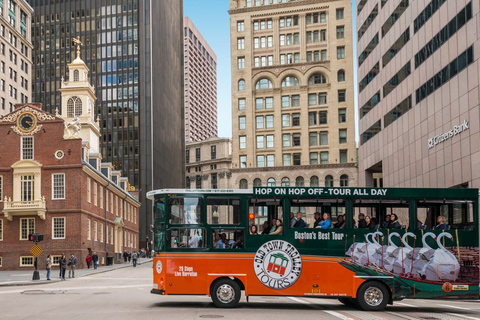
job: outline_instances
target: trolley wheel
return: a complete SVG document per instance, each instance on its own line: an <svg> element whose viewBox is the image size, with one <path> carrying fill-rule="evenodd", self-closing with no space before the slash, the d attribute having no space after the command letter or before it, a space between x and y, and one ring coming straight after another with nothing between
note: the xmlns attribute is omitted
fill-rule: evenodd
<svg viewBox="0 0 480 320"><path fill-rule="evenodd" d="M361 285L357 292L356 305L360 308L366 311L380 311L384 309L388 302L389 298L389 293L386 287L381 283L377 281L370 281Z"/></svg>
<svg viewBox="0 0 480 320"><path fill-rule="evenodd" d="M225 277L214 282L211 288L211 292L210 292L212 300L216 307L223 308L232 308L236 307L241 297L241 291L239 285L234 281Z"/></svg>
<svg viewBox="0 0 480 320"><path fill-rule="evenodd" d="M339 302L340 302L346 306L353 308L357 308L357 307L355 303L355 299L346 297L342 297L344 298L338 298Z"/></svg>

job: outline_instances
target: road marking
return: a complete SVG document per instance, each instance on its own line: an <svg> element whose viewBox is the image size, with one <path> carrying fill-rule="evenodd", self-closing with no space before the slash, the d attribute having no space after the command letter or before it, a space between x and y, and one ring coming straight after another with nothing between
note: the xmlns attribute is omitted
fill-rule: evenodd
<svg viewBox="0 0 480 320"><path fill-rule="evenodd" d="M408 304L397 302L395 302L394 305L398 304L399 305L410 307L415 307L417 308L418 306Z"/></svg>
<svg viewBox="0 0 480 320"><path fill-rule="evenodd" d="M461 317L469 319L480 320L480 318L472 317L461 314L451 313L446 313L457 317Z"/></svg>
<svg viewBox="0 0 480 320"><path fill-rule="evenodd" d="M317 309L321 310L326 313L330 314L330 315L343 320L354 320L354 319L343 315L337 312L328 310L324 310L316 304L305 300L293 297L287 297L290 299L301 303L306 304L315 309Z"/></svg>
<svg viewBox="0 0 480 320"><path fill-rule="evenodd" d="M109 289L123 289L132 288L149 287L153 286L150 284L136 284L138 285L107 286L90 286L84 287L56 288L36 288L36 290L46 291L50 292L51 291L58 291L62 290L66 291L85 290ZM23 293L22 292L29 290L27 289L23 289L21 290L0 291L0 294Z"/></svg>
<svg viewBox="0 0 480 320"><path fill-rule="evenodd" d="M446 305L440 305L443 307L449 307L458 309L467 310L471 310L468 308L460 307L456 306Z"/></svg>

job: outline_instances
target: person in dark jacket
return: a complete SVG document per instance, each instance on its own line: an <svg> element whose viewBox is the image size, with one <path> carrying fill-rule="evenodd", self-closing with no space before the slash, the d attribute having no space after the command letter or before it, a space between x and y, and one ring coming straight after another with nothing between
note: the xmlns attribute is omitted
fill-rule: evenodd
<svg viewBox="0 0 480 320"><path fill-rule="evenodd" d="M441 230L446 230L447 228L446 220L444 216L438 216L437 221L438 224L434 227L434 229Z"/></svg>
<svg viewBox="0 0 480 320"><path fill-rule="evenodd" d="M65 275L67 264L66 257L64 253L62 253L62 255L59 260L60 272L60 279L63 280L67 280L65 279Z"/></svg>
<svg viewBox="0 0 480 320"><path fill-rule="evenodd" d="M358 227L359 229L364 228L366 228L367 224L365 220L365 215L363 213L359 213L358 218Z"/></svg>
<svg viewBox="0 0 480 320"><path fill-rule="evenodd" d="M371 229L375 229L375 223L370 216L366 216L365 218L366 228Z"/></svg>
<svg viewBox="0 0 480 320"><path fill-rule="evenodd" d="M128 258L128 255L127 251L124 251L123 255L124 261L124 263L126 263Z"/></svg>
<svg viewBox="0 0 480 320"><path fill-rule="evenodd" d="M67 264L69 267L69 278L75 278L75 271L77 260L77 259L74 254L75 253L71 253L71 255L69 259Z"/></svg>
<svg viewBox="0 0 480 320"><path fill-rule="evenodd" d="M316 228L321 221L322 221L321 217L321 213L319 212L315 212L314 215L315 220L313 228Z"/></svg>
<svg viewBox="0 0 480 320"><path fill-rule="evenodd" d="M382 224L382 228L386 229L390 228L390 223L391 215L389 214L387 214L385 218L385 220Z"/></svg>
<svg viewBox="0 0 480 320"><path fill-rule="evenodd" d="M271 228L268 221L265 221L263 225L263 229L262 234L269 234L271 229Z"/></svg>
<svg viewBox="0 0 480 320"><path fill-rule="evenodd" d="M98 256L96 252L94 252L92 256L92 260L94 269L97 269L98 260Z"/></svg>
<svg viewBox="0 0 480 320"><path fill-rule="evenodd" d="M296 220L297 220L293 227L296 228L306 228L306 224L304 220L303 221L301 212L297 212L296 216Z"/></svg>
<svg viewBox="0 0 480 320"><path fill-rule="evenodd" d="M396 214L392 213L390 219L390 228L395 229L401 229L401 226L399 222L398 221L398 216Z"/></svg>
<svg viewBox="0 0 480 320"><path fill-rule="evenodd" d="M344 217L343 215L339 215L337 218L337 222L334 224L334 228L344 228L346 227Z"/></svg>

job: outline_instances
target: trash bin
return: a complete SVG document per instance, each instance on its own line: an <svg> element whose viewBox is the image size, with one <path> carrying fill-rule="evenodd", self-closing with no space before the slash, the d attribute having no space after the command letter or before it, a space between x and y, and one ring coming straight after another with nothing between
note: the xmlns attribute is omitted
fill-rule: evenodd
<svg viewBox="0 0 480 320"><path fill-rule="evenodd" d="M107 257L106 263L107 267L109 265L113 265L113 256L109 256L111 257Z"/></svg>

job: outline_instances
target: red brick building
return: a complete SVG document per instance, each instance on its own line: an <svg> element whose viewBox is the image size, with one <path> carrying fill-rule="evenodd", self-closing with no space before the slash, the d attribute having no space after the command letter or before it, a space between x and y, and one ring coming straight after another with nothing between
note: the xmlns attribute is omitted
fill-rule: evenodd
<svg viewBox="0 0 480 320"><path fill-rule="evenodd" d="M119 261L124 250L129 252L138 251L139 233L138 201L128 190L129 186L127 178L123 178L109 163L101 163L101 156L98 152L98 125L93 116L93 89L87 81L88 69L78 57L69 65L71 81L62 81L62 94L67 102L62 105L62 117L44 112L39 104L17 105L16 110L0 119L0 270L31 269L35 260L29 251L35 243L28 241L28 235L34 233L44 234L44 241L38 243L44 252L39 256L38 269L43 270L46 256L51 253L55 266L61 253L74 253L78 260L78 268L86 267L85 259L87 254L97 251L100 265L107 263L107 256Z"/></svg>

